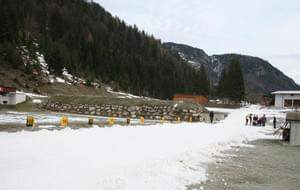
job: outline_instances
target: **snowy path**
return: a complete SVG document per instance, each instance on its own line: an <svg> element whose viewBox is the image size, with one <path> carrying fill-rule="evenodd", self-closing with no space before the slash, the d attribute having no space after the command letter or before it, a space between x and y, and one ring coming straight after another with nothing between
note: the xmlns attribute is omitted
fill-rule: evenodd
<svg viewBox="0 0 300 190"><path fill-rule="evenodd" d="M75 130L67 129L59 131L51 131L43 130L36 132L0 133L0 189L9 190L13 189L18 190L52 190L113 189L144 190L153 189L157 190L164 189L185 189L186 185L197 183L206 178L203 163L213 161L213 156L235 145L239 145L248 140L254 140L260 138L271 138L265 135L266 131L272 131L271 127L260 128L244 126L244 118L247 113L267 114L271 115L276 112L277 116L284 116L274 110L263 110L253 107L234 110L230 110L231 113L225 121L214 125L202 123L188 123L130 127L95 128Z"/></svg>

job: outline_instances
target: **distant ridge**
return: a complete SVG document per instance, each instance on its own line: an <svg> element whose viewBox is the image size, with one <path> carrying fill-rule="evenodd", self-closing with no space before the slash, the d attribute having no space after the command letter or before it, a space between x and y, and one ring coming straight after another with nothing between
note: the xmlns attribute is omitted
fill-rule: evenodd
<svg viewBox="0 0 300 190"><path fill-rule="evenodd" d="M215 84L217 84L220 76L223 69L228 67L231 59L235 58L239 60L242 67L244 78L246 91L249 93L270 93L274 91L281 90L300 90L300 86L294 82L294 81L279 70L270 64L269 62L258 57L236 54L228 54L214 55L210 56L205 53L202 49L195 48L187 45L169 42L164 44L164 46L174 53L179 55L182 59L191 65L196 69L199 69L200 65L204 65L206 69L208 78Z"/></svg>

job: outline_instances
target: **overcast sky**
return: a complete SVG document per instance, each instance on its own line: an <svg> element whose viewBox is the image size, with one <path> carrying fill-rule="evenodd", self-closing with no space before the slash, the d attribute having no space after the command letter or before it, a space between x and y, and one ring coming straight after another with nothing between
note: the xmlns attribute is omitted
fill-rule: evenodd
<svg viewBox="0 0 300 190"><path fill-rule="evenodd" d="M273 65L300 84L300 0L143 0L93 0L102 6L114 16L118 16L122 20L131 25L135 24L140 30L144 30L147 34L152 34L163 42L173 42L186 44L195 47L203 49L208 54L238 53L260 57L268 61Z"/></svg>

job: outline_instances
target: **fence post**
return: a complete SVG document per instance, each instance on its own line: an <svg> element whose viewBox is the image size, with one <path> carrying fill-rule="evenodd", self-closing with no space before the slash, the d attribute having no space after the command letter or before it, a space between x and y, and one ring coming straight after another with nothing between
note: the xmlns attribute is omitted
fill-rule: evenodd
<svg viewBox="0 0 300 190"><path fill-rule="evenodd" d="M162 123L166 122L165 121L165 118L163 116L162 118Z"/></svg>
<svg viewBox="0 0 300 190"><path fill-rule="evenodd" d="M68 124L68 117L62 117L61 126L62 126L66 127Z"/></svg>
<svg viewBox="0 0 300 190"><path fill-rule="evenodd" d="M94 118L93 117L89 117L88 125L89 123L89 125L93 125L94 121Z"/></svg>
<svg viewBox="0 0 300 190"><path fill-rule="evenodd" d="M181 118L179 117L177 117L177 121L180 122L181 122Z"/></svg>
<svg viewBox="0 0 300 190"><path fill-rule="evenodd" d="M35 122L34 117L30 116L28 116L27 119L26 126L29 127L35 127Z"/></svg>
<svg viewBox="0 0 300 190"><path fill-rule="evenodd" d="M114 118L112 117L110 117L109 124L112 125L114 124Z"/></svg>

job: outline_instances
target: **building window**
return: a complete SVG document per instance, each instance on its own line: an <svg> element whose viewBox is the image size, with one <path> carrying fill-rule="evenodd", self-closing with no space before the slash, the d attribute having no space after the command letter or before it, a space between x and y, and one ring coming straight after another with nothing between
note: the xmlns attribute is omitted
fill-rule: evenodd
<svg viewBox="0 0 300 190"><path fill-rule="evenodd" d="M292 100L288 99L287 98L284 102L284 107L292 107Z"/></svg>
<svg viewBox="0 0 300 190"><path fill-rule="evenodd" d="M300 107L300 100L294 100L294 106L296 107Z"/></svg>

